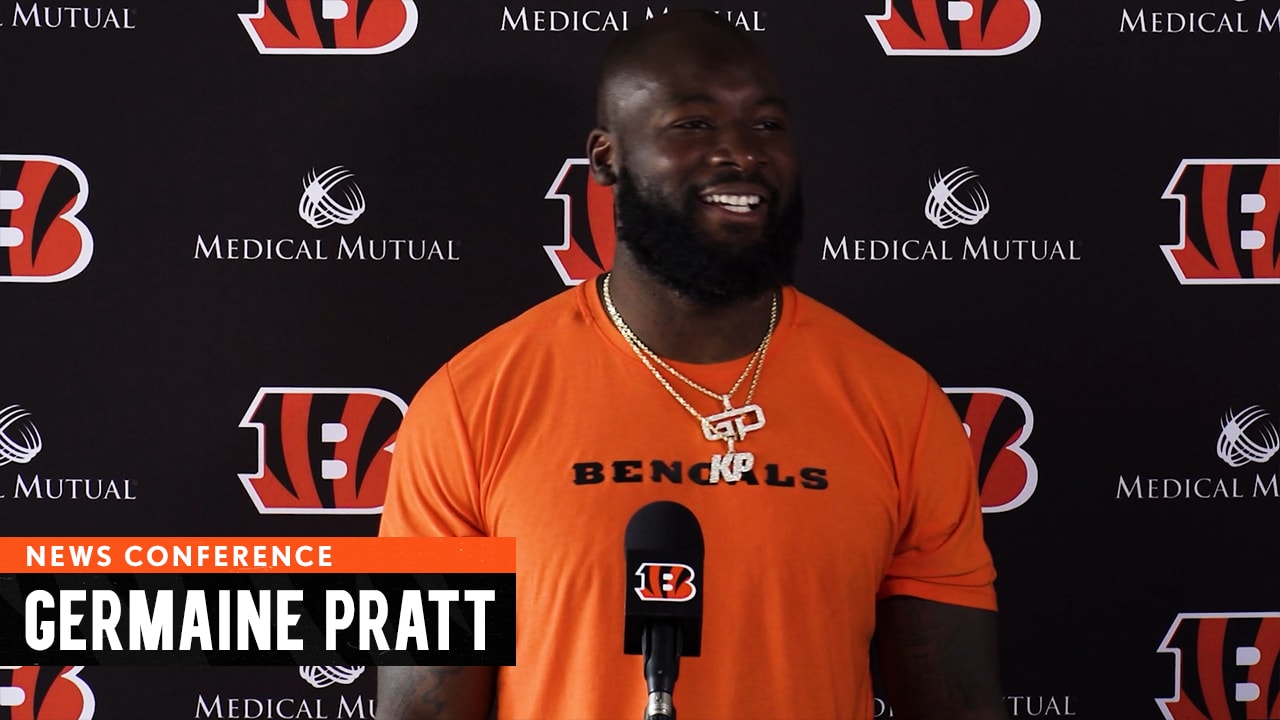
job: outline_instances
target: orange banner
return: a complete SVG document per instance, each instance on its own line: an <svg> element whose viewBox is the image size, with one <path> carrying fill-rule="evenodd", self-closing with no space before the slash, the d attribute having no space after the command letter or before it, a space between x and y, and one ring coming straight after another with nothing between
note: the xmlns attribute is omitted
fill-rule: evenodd
<svg viewBox="0 0 1280 720"><path fill-rule="evenodd" d="M515 573L515 538L384 538L362 537L0 537L0 574L29 573L339 573Z"/></svg>

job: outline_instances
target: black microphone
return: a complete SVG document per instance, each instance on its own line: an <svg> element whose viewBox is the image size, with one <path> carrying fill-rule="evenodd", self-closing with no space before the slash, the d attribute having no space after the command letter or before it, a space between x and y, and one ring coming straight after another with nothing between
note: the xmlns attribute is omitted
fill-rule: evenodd
<svg viewBox="0 0 1280 720"><path fill-rule="evenodd" d="M626 597L624 635L624 654L643 654L648 693L645 720L675 720L673 694L681 656L700 656L703 609L703 574L704 544L701 528L694 514L686 507L676 502L660 501L643 506L633 515L626 528L624 545L629 587Z"/></svg>

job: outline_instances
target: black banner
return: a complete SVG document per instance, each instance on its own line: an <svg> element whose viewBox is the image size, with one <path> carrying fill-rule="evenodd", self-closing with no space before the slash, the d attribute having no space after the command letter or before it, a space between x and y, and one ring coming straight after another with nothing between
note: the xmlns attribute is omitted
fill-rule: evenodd
<svg viewBox="0 0 1280 720"><path fill-rule="evenodd" d="M509 665L515 664L515 577L511 574L288 574L206 573L174 575L23 574L0 577L0 663L19 665Z"/></svg>

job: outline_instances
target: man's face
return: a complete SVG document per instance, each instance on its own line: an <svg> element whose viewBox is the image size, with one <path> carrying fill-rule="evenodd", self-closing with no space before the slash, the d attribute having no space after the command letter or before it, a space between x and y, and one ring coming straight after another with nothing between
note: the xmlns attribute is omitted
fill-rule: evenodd
<svg viewBox="0 0 1280 720"><path fill-rule="evenodd" d="M614 132L618 178L615 194L619 236L645 268L676 290L701 303L714 305L754 296L776 284L789 281L800 231L801 213L796 163L788 123L787 109L771 72L755 54L721 50L669 52L646 64L617 108Z"/></svg>

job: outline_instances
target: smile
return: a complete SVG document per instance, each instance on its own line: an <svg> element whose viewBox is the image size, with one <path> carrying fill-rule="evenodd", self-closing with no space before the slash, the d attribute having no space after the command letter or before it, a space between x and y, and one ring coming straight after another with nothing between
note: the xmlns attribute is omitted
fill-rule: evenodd
<svg viewBox="0 0 1280 720"><path fill-rule="evenodd" d="M706 204L716 205L729 211L739 213L748 213L755 209L763 200L762 196L755 194L709 194L701 196L701 201Z"/></svg>

